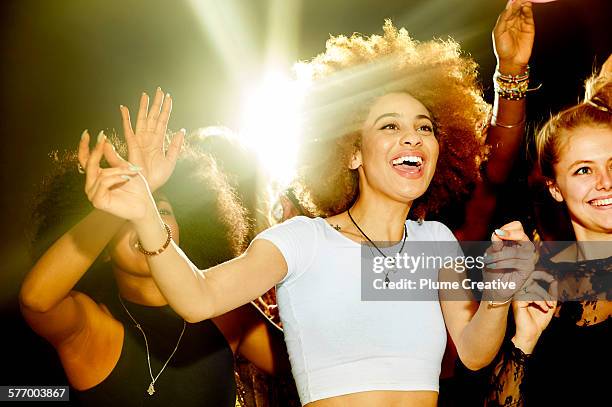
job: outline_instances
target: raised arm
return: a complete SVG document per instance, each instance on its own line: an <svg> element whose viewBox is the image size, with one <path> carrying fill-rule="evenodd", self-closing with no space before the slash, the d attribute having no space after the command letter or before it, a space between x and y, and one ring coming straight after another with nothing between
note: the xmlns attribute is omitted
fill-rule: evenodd
<svg viewBox="0 0 612 407"><path fill-rule="evenodd" d="M91 213L53 243L35 264L25 278L21 288L19 297L21 308L25 318L35 331L55 343L68 338L82 326L84 315L80 308L83 301L90 302L83 296L72 292L73 288L91 266L95 260L125 222L123 218L95 209ZM124 124L124 132L128 145L130 162L124 161L106 140L102 131L98 136L95 148L90 152L89 147L90 137L87 131L83 132L79 146L78 160L85 173L86 192L91 199L95 190L94 178L103 185L137 174L138 169L151 178L153 187L158 188L168 177L164 174L174 164L170 158L153 169L153 164L159 164L159 160L143 160L142 145L152 137L163 141L171 108L171 98L164 99L162 89L158 89L152 107L148 109L149 98L145 93L141 96L138 122L146 124L134 133L131 128L127 108L121 107ZM113 168L101 169L96 164L104 155Z"/></svg>
<svg viewBox="0 0 612 407"><path fill-rule="evenodd" d="M522 143L524 134L526 111L525 97L515 100L509 100L496 90L491 125L488 130L487 142L491 149L485 173L485 181L497 185L504 183L509 175ZM535 30L531 3L527 0L515 0L501 13L493 30L493 44L497 62L497 71L504 75L520 75L526 72L533 46Z"/></svg>
<svg viewBox="0 0 612 407"><path fill-rule="evenodd" d="M511 100L503 98L496 90L490 125L487 130L487 144L491 150L482 174L482 181L478 183L466 206L463 225L454 231L459 240L470 241L485 240L489 232L489 223L495 211L499 188L506 183L511 172L513 164L519 156L520 148L524 140L526 111L526 99ZM508 4L507 8L500 14L492 33L493 47L497 62L497 71L504 75L519 75L525 72L532 52L535 32L531 3L520 0Z"/></svg>
<svg viewBox="0 0 612 407"><path fill-rule="evenodd" d="M26 276L21 288L19 298L23 315L36 332L52 341L60 342L64 338L70 337L80 325L80 314L76 309L77 305L71 291L125 221L117 217L98 210L93 211L58 239L41 257ZM115 154L111 149L107 148L107 155L118 167L103 171L102 177L117 177L137 173L128 168ZM92 153L92 157L102 157L104 146L104 142L98 142ZM85 132L81 144L86 146L90 138ZM100 141L105 138L101 134Z"/></svg>
<svg viewBox="0 0 612 407"><path fill-rule="evenodd" d="M253 300L264 293L282 279L287 274L287 265L282 254L271 242L264 240L255 240L242 256L206 270L198 270L173 241L168 248L159 255L148 256L147 260L156 283L174 310L190 322L196 322L223 314ZM150 199L142 217L133 220L142 245L147 250L156 250L162 246L167 238L167 233L153 203Z"/></svg>
<svg viewBox="0 0 612 407"><path fill-rule="evenodd" d="M92 157L88 165L93 171L91 182L92 192L88 195L94 207L120 217L131 221L135 227L142 247L147 251L153 252L162 250L159 254L147 256L147 260L154 278L159 288L174 310L189 322L194 322L220 315L256 298L282 279L287 272L287 265L280 251L270 242L256 239L242 256L204 271L199 269L188 259L177 245L170 239L145 179L140 173L132 176L127 180L119 177L108 182L101 182L96 175L99 167L99 157ZM215 242L201 242L202 246L215 244Z"/></svg>

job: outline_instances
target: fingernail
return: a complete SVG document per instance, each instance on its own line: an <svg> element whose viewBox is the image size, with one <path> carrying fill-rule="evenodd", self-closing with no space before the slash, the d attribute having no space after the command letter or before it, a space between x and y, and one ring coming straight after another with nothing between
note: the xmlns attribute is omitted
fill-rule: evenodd
<svg viewBox="0 0 612 407"><path fill-rule="evenodd" d="M82 140L87 136L88 136L88 131L86 128L82 133L80 137L81 141Z"/></svg>
<svg viewBox="0 0 612 407"><path fill-rule="evenodd" d="M184 134L186 134L186 129L185 128L181 128L180 131L181 132Z"/></svg>
<svg viewBox="0 0 612 407"><path fill-rule="evenodd" d="M125 180L129 180L128 181L132 178L130 176L126 175L121 175L120 177Z"/></svg>
<svg viewBox="0 0 612 407"><path fill-rule="evenodd" d="M130 163L129 168L132 171L140 171L141 169L141 167L131 164Z"/></svg>
<svg viewBox="0 0 612 407"><path fill-rule="evenodd" d="M168 93L166 93L166 96L167 98L170 97L172 96Z"/></svg>
<svg viewBox="0 0 612 407"><path fill-rule="evenodd" d="M506 236L507 234L507 232L501 229L495 229L495 234L497 234L499 236Z"/></svg>
<svg viewBox="0 0 612 407"><path fill-rule="evenodd" d="M97 137L97 143L100 143L104 141L106 137L103 131L104 130L100 131Z"/></svg>
<svg viewBox="0 0 612 407"><path fill-rule="evenodd" d="M147 93L143 91L142 94L142 96L146 96L147 94Z"/></svg>
<svg viewBox="0 0 612 407"><path fill-rule="evenodd" d="M486 266L488 267L487 268L491 269L495 269L495 264L490 264Z"/></svg>
<svg viewBox="0 0 612 407"><path fill-rule="evenodd" d="M160 90L161 92L161 88L159 85L156 90L159 92Z"/></svg>
<svg viewBox="0 0 612 407"><path fill-rule="evenodd" d="M123 104L119 105L120 110L121 110L125 107L122 105Z"/></svg>

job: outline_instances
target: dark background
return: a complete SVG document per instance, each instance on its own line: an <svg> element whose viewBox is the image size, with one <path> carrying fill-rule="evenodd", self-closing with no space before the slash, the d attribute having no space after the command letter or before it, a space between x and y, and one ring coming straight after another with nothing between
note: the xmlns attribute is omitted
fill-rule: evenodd
<svg viewBox="0 0 612 407"><path fill-rule="evenodd" d="M267 0L170 1L154 0L65 0L61 1L3 0L0 4L1 106L0 133L2 138L0 220L3 229L0 255L0 314L2 318L2 373L0 385L61 383L61 371L52 350L23 324L15 302L20 282L31 263L24 233L30 217L27 206L34 187L49 167L49 151L75 148L81 133L86 127L93 136L101 129L120 129L118 106L123 103L134 111L141 91L152 93L158 84L173 95L175 102L170 127L192 129L212 124L238 125L241 90L261 73L267 40L271 37L286 39L290 45L278 45L287 54L283 64L296 59L308 59L322 51L329 34L380 33L384 18L392 18L396 26L404 26L417 40L452 36L479 62L487 100L492 100L490 79L495 65L490 33L505 0L412 0L373 1L359 0L307 0L300 1ZM582 93L582 82L612 51L611 28L612 2L608 0L560 0L534 6L537 33L532 61L532 84L543 83L542 89L528 96L529 137L535 126L553 112L576 102ZM515 180L504 193L503 218L526 215L530 209L524 200L525 159L517 165ZM271 31L273 10L290 10L293 3L296 11L280 17L279 31Z"/></svg>

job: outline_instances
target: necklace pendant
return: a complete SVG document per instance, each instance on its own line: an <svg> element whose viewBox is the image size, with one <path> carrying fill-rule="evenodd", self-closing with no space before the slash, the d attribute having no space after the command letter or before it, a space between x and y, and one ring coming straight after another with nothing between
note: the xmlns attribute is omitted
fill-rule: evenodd
<svg viewBox="0 0 612 407"><path fill-rule="evenodd" d="M385 276L384 282L387 283L391 282L389 281L391 280L387 277L389 276Z"/></svg>
<svg viewBox="0 0 612 407"><path fill-rule="evenodd" d="M154 383L152 382L151 382L148 388L147 392L151 397L155 392Z"/></svg>

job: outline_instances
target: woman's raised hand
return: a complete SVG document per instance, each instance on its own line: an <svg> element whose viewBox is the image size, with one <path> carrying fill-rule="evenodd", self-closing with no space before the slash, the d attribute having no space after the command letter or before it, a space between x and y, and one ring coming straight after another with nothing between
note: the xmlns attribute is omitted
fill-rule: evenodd
<svg viewBox="0 0 612 407"><path fill-rule="evenodd" d="M157 88L151 109L148 108L149 98L145 92L141 95L135 133L132 127L128 108L120 105L124 135L128 150L128 159L134 166L138 166L142 175L144 175L151 191L155 191L166 182L174 170L177 158L184 140L185 130L183 129L175 133L166 148L166 135L167 127L172 108L172 99L170 95L165 96L161 88ZM78 158L81 166L85 170L89 157L89 134L85 131L81 139ZM111 152L112 145L106 142L104 155L112 166L121 165L115 161L118 154Z"/></svg>
<svg viewBox="0 0 612 407"><path fill-rule="evenodd" d="M155 94L151 108L148 108L149 98L147 94L143 93L140 99L140 104L137 116L135 132L132 127L129 110L124 106L120 107L122 118L124 134L128 149L128 160L133 164L141 168L141 172L145 177L150 189L154 191L165 183L173 172L179 152L183 142L185 133L184 128L174 134L166 151L165 144L167 127L172 108L172 97L168 94L164 96L162 89L158 87Z"/></svg>
<svg viewBox="0 0 612 407"><path fill-rule="evenodd" d="M146 215L148 209L156 206L146 181L140 172L141 168L126 161L118 154L102 132L99 134L96 145L93 150L89 152L89 134L85 132L79 146L79 161L84 169L86 174L85 191L88 198L96 208L128 220L135 220L140 219ZM100 162L103 155L112 167L106 168L100 168Z"/></svg>
<svg viewBox="0 0 612 407"><path fill-rule="evenodd" d="M532 9L532 4L527 0L511 0L508 4L506 8L499 16L493 31L493 40L494 50L500 67L504 67L522 72L529 61L532 51L535 34L535 27ZM502 72L504 73L515 74L514 72Z"/></svg>

